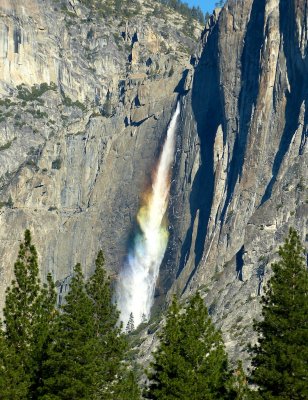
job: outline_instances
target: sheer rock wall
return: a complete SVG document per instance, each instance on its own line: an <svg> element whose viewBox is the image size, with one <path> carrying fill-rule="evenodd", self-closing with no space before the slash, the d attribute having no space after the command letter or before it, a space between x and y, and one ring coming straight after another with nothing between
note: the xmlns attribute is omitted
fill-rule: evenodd
<svg viewBox="0 0 308 400"><path fill-rule="evenodd" d="M307 125L308 110L307 9L307 0L230 0L221 12L217 23L205 30L198 63L195 69L192 89L184 100L182 150L176 166L177 172L173 191L179 217L174 219L173 245L181 250L171 255L173 269L169 269L169 279L173 284L173 291L187 295L198 288L203 293L214 320L224 333L227 346L235 359L252 337L252 320L260 314L259 301L263 286L270 275L270 265L291 226L297 228L306 246L308 238L307 218L308 214Z"/></svg>

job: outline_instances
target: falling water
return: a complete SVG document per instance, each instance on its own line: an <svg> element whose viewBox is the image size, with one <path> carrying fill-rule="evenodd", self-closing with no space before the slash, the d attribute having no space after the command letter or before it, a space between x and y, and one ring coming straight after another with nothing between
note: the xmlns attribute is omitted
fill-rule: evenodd
<svg viewBox="0 0 308 400"><path fill-rule="evenodd" d="M133 246L129 253L125 264L120 274L117 289L117 301L121 314L121 319L125 327L129 319L130 314L133 314L135 327L145 320L149 318L150 312L154 297L154 291L160 268L166 249L169 235L167 227L167 221L165 215L168 205L170 186L170 173L174 158L177 119L180 113L180 105L178 102L176 110L170 122L165 141L157 166L153 173L151 189L145 194L143 204L138 212L137 219L140 230L135 235Z"/></svg>

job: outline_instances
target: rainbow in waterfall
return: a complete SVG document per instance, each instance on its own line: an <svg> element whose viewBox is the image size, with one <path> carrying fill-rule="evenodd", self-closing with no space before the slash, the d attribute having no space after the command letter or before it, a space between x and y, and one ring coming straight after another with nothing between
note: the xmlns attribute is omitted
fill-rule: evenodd
<svg viewBox="0 0 308 400"><path fill-rule="evenodd" d="M168 127L166 138L156 167L152 175L152 184L150 190L146 192L143 198L143 202L137 216L137 221L140 228L135 236L133 246L129 252L125 263L119 277L116 294L117 298L117 302L121 315L120 317L125 328L131 314L133 315L135 328L142 322L149 319L154 297L154 293L160 267L167 247L169 235L168 231L166 214L169 198L171 175L171 170L174 160L177 120L180 113L180 103L178 103L175 111Z"/></svg>

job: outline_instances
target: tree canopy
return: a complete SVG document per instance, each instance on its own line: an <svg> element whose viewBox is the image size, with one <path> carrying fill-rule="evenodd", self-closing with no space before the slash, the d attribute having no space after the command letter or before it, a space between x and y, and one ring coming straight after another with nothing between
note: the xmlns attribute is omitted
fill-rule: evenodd
<svg viewBox="0 0 308 400"><path fill-rule="evenodd" d="M195 6L191 7L185 2L184 2L180 0L156 0L158 1L162 4L169 7L173 9L183 16L197 20L202 24L205 24L206 20L205 15L202 10L199 6L195 7Z"/></svg>
<svg viewBox="0 0 308 400"><path fill-rule="evenodd" d="M255 328L258 334L258 343L253 348L253 363L254 369L251 376L252 382L258 385L260 394L263 399L298 400L308 398L308 318L308 275L304 252L298 233L291 228L283 246L279 250L280 259L272 265L273 275L269 281L262 300L262 320L255 323Z"/></svg>
<svg viewBox="0 0 308 400"><path fill-rule="evenodd" d="M64 400L93 399L136 400L140 398L140 392L133 371L125 361L128 344L125 335L121 333L121 327L118 323L119 314L113 302L110 281L106 276L103 253L99 252L96 260L95 271L86 284L79 263L75 266L68 293L62 305L57 309L55 287L49 274L45 285L40 282L37 254L29 231L27 229L14 267L15 279L7 290L5 304L3 329L0 323L0 398L4 400Z"/></svg>
<svg viewBox="0 0 308 400"><path fill-rule="evenodd" d="M139 390L132 372L128 372L128 366L123 362L128 344L118 325L118 312L112 301L112 295L110 287L110 282L105 273L103 252L99 252L96 262L96 270L86 285L83 277L80 264L75 265L73 277L70 284L70 289L57 317L53 328L50 333L50 342L47 352L47 356L43 366L43 382L40 392L42 400L57 400L120 399L126 399L119 393L125 393L127 399L139 399Z"/></svg>
<svg viewBox="0 0 308 400"><path fill-rule="evenodd" d="M228 362L221 335L215 328L211 321L202 297L198 293L189 301L187 306L181 309L176 299L173 300L167 315L166 324L160 336L160 343L157 350L154 354L154 361L148 374L150 385L145 393L146 397L155 400L181 399L185 400L192 399L198 400L215 399L231 399L230 387L232 378L228 368Z"/></svg>
<svg viewBox="0 0 308 400"><path fill-rule="evenodd" d="M54 315L53 313L56 297L53 284L50 275L48 275L47 284L42 285L39 278L39 272L36 249L32 242L30 231L26 229L24 237L24 241L21 243L17 260L14 265L14 271L15 279L7 290L4 312L4 332L1 333L2 351L3 374L2 378L7 384L6 389L7 393L16 393L20 391L19 395L21 399L29 393L35 394L39 383L40 372L44 350L48 336L48 330Z"/></svg>

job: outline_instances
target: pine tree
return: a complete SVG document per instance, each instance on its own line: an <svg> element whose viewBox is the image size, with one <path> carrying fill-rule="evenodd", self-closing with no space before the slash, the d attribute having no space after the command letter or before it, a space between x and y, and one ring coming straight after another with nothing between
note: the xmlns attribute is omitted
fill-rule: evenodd
<svg viewBox="0 0 308 400"><path fill-rule="evenodd" d="M40 399L49 400L70 400L87 399L94 398L93 391L97 377L97 368L95 364L96 356L98 349L95 322L93 318L93 304L85 292L84 281L80 264L77 264L74 269L74 275L71 281L70 288L65 300L66 300L55 320L53 329L50 335L50 342L47 351L47 356L43 363L43 382L40 389Z"/></svg>
<svg viewBox="0 0 308 400"><path fill-rule="evenodd" d="M136 376L133 370L129 370L126 365L126 369L122 371L121 376L115 387L115 389L108 399L106 396L106 400L111 400L109 399L116 400L137 400L141 399L140 389L138 385L136 380Z"/></svg>
<svg viewBox="0 0 308 400"><path fill-rule="evenodd" d="M30 385L29 378L26 374L22 366L20 357L15 353L13 347L9 348L6 341L4 333L0 326L0 398L3 400L24 400L28 398L29 387Z"/></svg>
<svg viewBox="0 0 308 400"><path fill-rule="evenodd" d="M54 287L50 275L48 277L48 283L42 286L38 277L39 271L37 259L37 253L32 241L30 231L26 229L23 243L21 244L17 260L14 266L15 279L7 290L4 312L5 322L5 329L4 339L7 357L4 360L5 366L4 370L7 375L8 382L12 382L11 387L8 383L7 392L15 393L17 385L23 388L27 387L29 398L34 399L38 382L40 378L40 368L43 355L43 351L48 335L49 326L55 305L55 296ZM15 373L17 364L19 372L19 382Z"/></svg>
<svg viewBox="0 0 308 400"><path fill-rule="evenodd" d="M154 355L154 361L151 366L153 371L147 374L150 381L149 389L144 393L146 397L155 400L179 399L184 400L192 399L196 400L217 399L232 399L228 389L231 384L231 375L228 369L227 358L220 333L215 330L201 296L196 293L182 312L175 298L169 309L165 326L160 336L160 345Z"/></svg>
<svg viewBox="0 0 308 400"><path fill-rule="evenodd" d="M121 329L118 325L119 313L115 305L113 304L112 299L111 283L109 278L107 278L104 266L105 262L103 252L99 250L95 263L96 267L94 273L86 284L86 291L93 303L94 309L94 316L97 333L102 337L111 333L116 336L120 333Z"/></svg>
<svg viewBox="0 0 308 400"><path fill-rule="evenodd" d="M124 336L121 332L121 326L117 326L119 313L112 303L112 296L109 279L105 275L103 253L99 252L96 262L96 271L85 286L80 264L76 265L68 294L54 324L54 328L51 334L51 339L47 352L47 357L43 364L43 383L40 389L40 400L94 400L126 399L136 400L140 398L134 395L138 389L135 381L128 372L127 367L123 360L127 346ZM123 391L127 397L120 397Z"/></svg>
<svg viewBox="0 0 308 400"><path fill-rule="evenodd" d="M242 361L238 361L237 366L234 371L233 376L233 384L232 386L234 390L235 400L252 400L253 398L253 394L250 390L248 386L248 380L246 375L243 369Z"/></svg>
<svg viewBox="0 0 308 400"><path fill-rule="evenodd" d="M258 343L253 348L253 363L254 368L251 378L254 383L258 385L260 394L263 399L296 400L308 398L308 313L308 272L305 264L304 251L297 232L291 228L283 246L279 250L280 260L272 265L273 275L269 282L262 300L263 309L262 314L263 318L261 322L255 323L255 328L258 335Z"/></svg>
<svg viewBox="0 0 308 400"><path fill-rule="evenodd" d="M127 334L131 333L135 330L134 317L132 312L131 311L129 318L129 319L126 326L126 332Z"/></svg>
<svg viewBox="0 0 308 400"><path fill-rule="evenodd" d="M127 342L121 331L123 327L118 324L119 317L119 313L115 305L112 301L112 295L110 279L106 277L106 273L104 267L104 259L103 252L99 251L96 261L96 269L86 286L87 293L93 303L96 334L100 344L100 349L96 356L96 363L101 367L98 372L97 386L96 391L101 394L99 398L108 400L112 398L115 399L139 399L139 389L136 383L134 375L132 371L128 372L128 366L123 361L127 348ZM137 392L138 397L134 397Z"/></svg>

